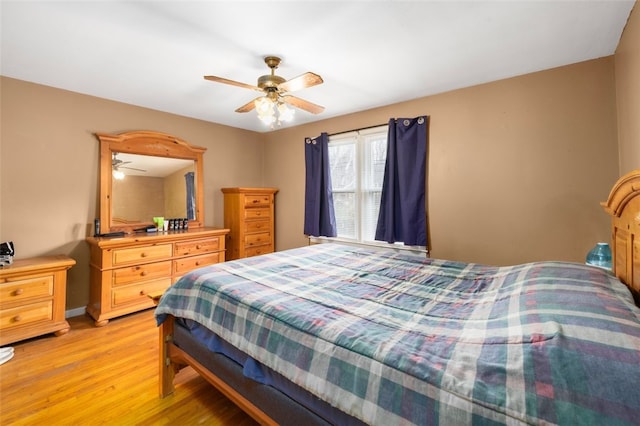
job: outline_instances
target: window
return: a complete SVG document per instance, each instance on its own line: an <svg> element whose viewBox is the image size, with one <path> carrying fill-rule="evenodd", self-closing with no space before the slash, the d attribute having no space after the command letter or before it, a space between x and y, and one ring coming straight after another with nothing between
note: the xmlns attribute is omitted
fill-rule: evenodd
<svg viewBox="0 0 640 426"><path fill-rule="evenodd" d="M387 125L374 128L367 129L329 137L329 157L334 205L338 238L352 240L360 242L374 242L381 196L387 147Z"/></svg>

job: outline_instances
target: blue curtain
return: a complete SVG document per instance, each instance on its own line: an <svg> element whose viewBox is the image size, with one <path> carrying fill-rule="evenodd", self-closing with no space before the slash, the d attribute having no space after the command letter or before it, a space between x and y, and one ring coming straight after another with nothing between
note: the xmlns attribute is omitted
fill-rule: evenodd
<svg viewBox="0 0 640 426"><path fill-rule="evenodd" d="M328 150L328 133L323 133L315 139L305 138L305 201L304 234L311 236L318 236L335 237L337 233L332 191Z"/></svg>
<svg viewBox="0 0 640 426"><path fill-rule="evenodd" d="M195 196L194 191L195 185L194 180L195 172L189 172L184 175L186 183L186 198L187 216L188 220L195 220Z"/></svg>
<svg viewBox="0 0 640 426"><path fill-rule="evenodd" d="M387 154L379 214L375 239L390 243L402 242L406 245L427 246L425 194L427 139L427 116L423 116L410 119L389 119Z"/></svg>

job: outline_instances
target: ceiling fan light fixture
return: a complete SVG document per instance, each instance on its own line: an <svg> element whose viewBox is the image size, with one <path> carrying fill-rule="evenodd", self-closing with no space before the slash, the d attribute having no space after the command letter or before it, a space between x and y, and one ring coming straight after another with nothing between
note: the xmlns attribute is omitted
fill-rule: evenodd
<svg viewBox="0 0 640 426"><path fill-rule="evenodd" d="M273 104L274 104L272 100L265 96L256 99L254 103L255 103L256 111L257 111L259 115L268 114L273 111Z"/></svg>
<svg viewBox="0 0 640 426"><path fill-rule="evenodd" d="M278 114L279 120L284 122L288 122L292 121L293 118L295 113L295 109L289 108L283 103L279 103L277 108L278 110Z"/></svg>
<svg viewBox="0 0 640 426"><path fill-rule="evenodd" d="M112 172L113 176L116 180L120 180L124 179L125 175L123 172L117 169L114 169Z"/></svg>
<svg viewBox="0 0 640 426"><path fill-rule="evenodd" d="M264 97L260 97L255 100L255 105L257 114L259 119L266 125L272 125L275 121L276 118L274 112L274 104L272 100L265 96Z"/></svg>
<svg viewBox="0 0 640 426"><path fill-rule="evenodd" d="M274 101L271 96L258 97L254 102L258 117L265 125L272 126L275 124L279 125L283 122L288 122L292 120L295 112L292 108L288 108L284 103L278 100Z"/></svg>

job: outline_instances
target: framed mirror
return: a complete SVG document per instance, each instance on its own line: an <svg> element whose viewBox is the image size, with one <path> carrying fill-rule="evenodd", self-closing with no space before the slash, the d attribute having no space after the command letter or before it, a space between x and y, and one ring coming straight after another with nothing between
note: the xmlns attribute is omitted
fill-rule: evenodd
<svg viewBox="0 0 640 426"><path fill-rule="evenodd" d="M203 226L204 217L203 164L203 154L207 148L194 146L179 138L165 133L146 131L136 131L117 134L96 134L100 142L100 213L101 233L121 231L129 232L153 224L153 217L161 216L167 219L188 219L189 227L198 228Z"/></svg>

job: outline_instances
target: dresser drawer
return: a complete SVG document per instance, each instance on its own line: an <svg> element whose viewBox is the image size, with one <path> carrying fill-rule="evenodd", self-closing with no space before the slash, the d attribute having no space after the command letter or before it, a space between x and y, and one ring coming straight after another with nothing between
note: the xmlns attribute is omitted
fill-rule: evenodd
<svg viewBox="0 0 640 426"><path fill-rule="evenodd" d="M219 237L212 237L212 238L193 241L185 242L175 242L175 256L191 255L216 251L220 249L220 241Z"/></svg>
<svg viewBox="0 0 640 426"><path fill-rule="evenodd" d="M262 246L248 247L245 249L245 253L246 257L250 257L264 254L271 253L273 252L270 246L268 245L264 245Z"/></svg>
<svg viewBox="0 0 640 426"><path fill-rule="evenodd" d="M271 233L267 232L263 233L251 234L245 236L245 247L249 247L262 245L271 244Z"/></svg>
<svg viewBox="0 0 640 426"><path fill-rule="evenodd" d="M123 305L140 303L143 304L147 304L152 301L146 296L151 293L162 292L171 285L171 278L163 278L157 280L147 281L143 283L119 287L112 289L112 304L114 308Z"/></svg>
<svg viewBox="0 0 640 426"><path fill-rule="evenodd" d="M245 207L252 207L269 206L271 202L271 196L268 194L263 195L257 194L246 194L244 200Z"/></svg>
<svg viewBox="0 0 640 426"><path fill-rule="evenodd" d="M114 249L112 255L112 262L114 266L132 263L139 263L143 261L162 260L171 257L172 253L172 244L163 244L159 245L153 245L137 247Z"/></svg>
<svg viewBox="0 0 640 426"><path fill-rule="evenodd" d="M211 254L195 256L179 259L174 261L174 274L182 275L194 269L205 266L221 262L223 260L221 257L221 253L211 253Z"/></svg>
<svg viewBox="0 0 640 426"><path fill-rule="evenodd" d="M139 265L117 269L113 270L113 285L120 285L149 280L156 278L160 278L168 276L171 274L171 261L165 261L163 262L159 262Z"/></svg>
<svg viewBox="0 0 640 426"><path fill-rule="evenodd" d="M268 208L256 208L254 209L245 209L244 212L244 217L246 220L263 219L269 219L271 215L270 214L270 209Z"/></svg>
<svg viewBox="0 0 640 426"><path fill-rule="evenodd" d="M0 307L15 302L27 301L34 298L52 296L53 294L53 284L54 280L52 275L46 275L48 276L36 277L14 281L10 281L0 284Z"/></svg>
<svg viewBox="0 0 640 426"><path fill-rule="evenodd" d="M13 327L18 327L31 324L38 322L52 321L53 303L54 302L51 300L29 304L14 308L8 309L0 310L0 327L3 331L3 332Z"/></svg>
<svg viewBox="0 0 640 426"><path fill-rule="evenodd" d="M245 221L245 232L248 233L262 232L266 231L270 231L271 227L271 222L267 219L265 220L261 220Z"/></svg>

